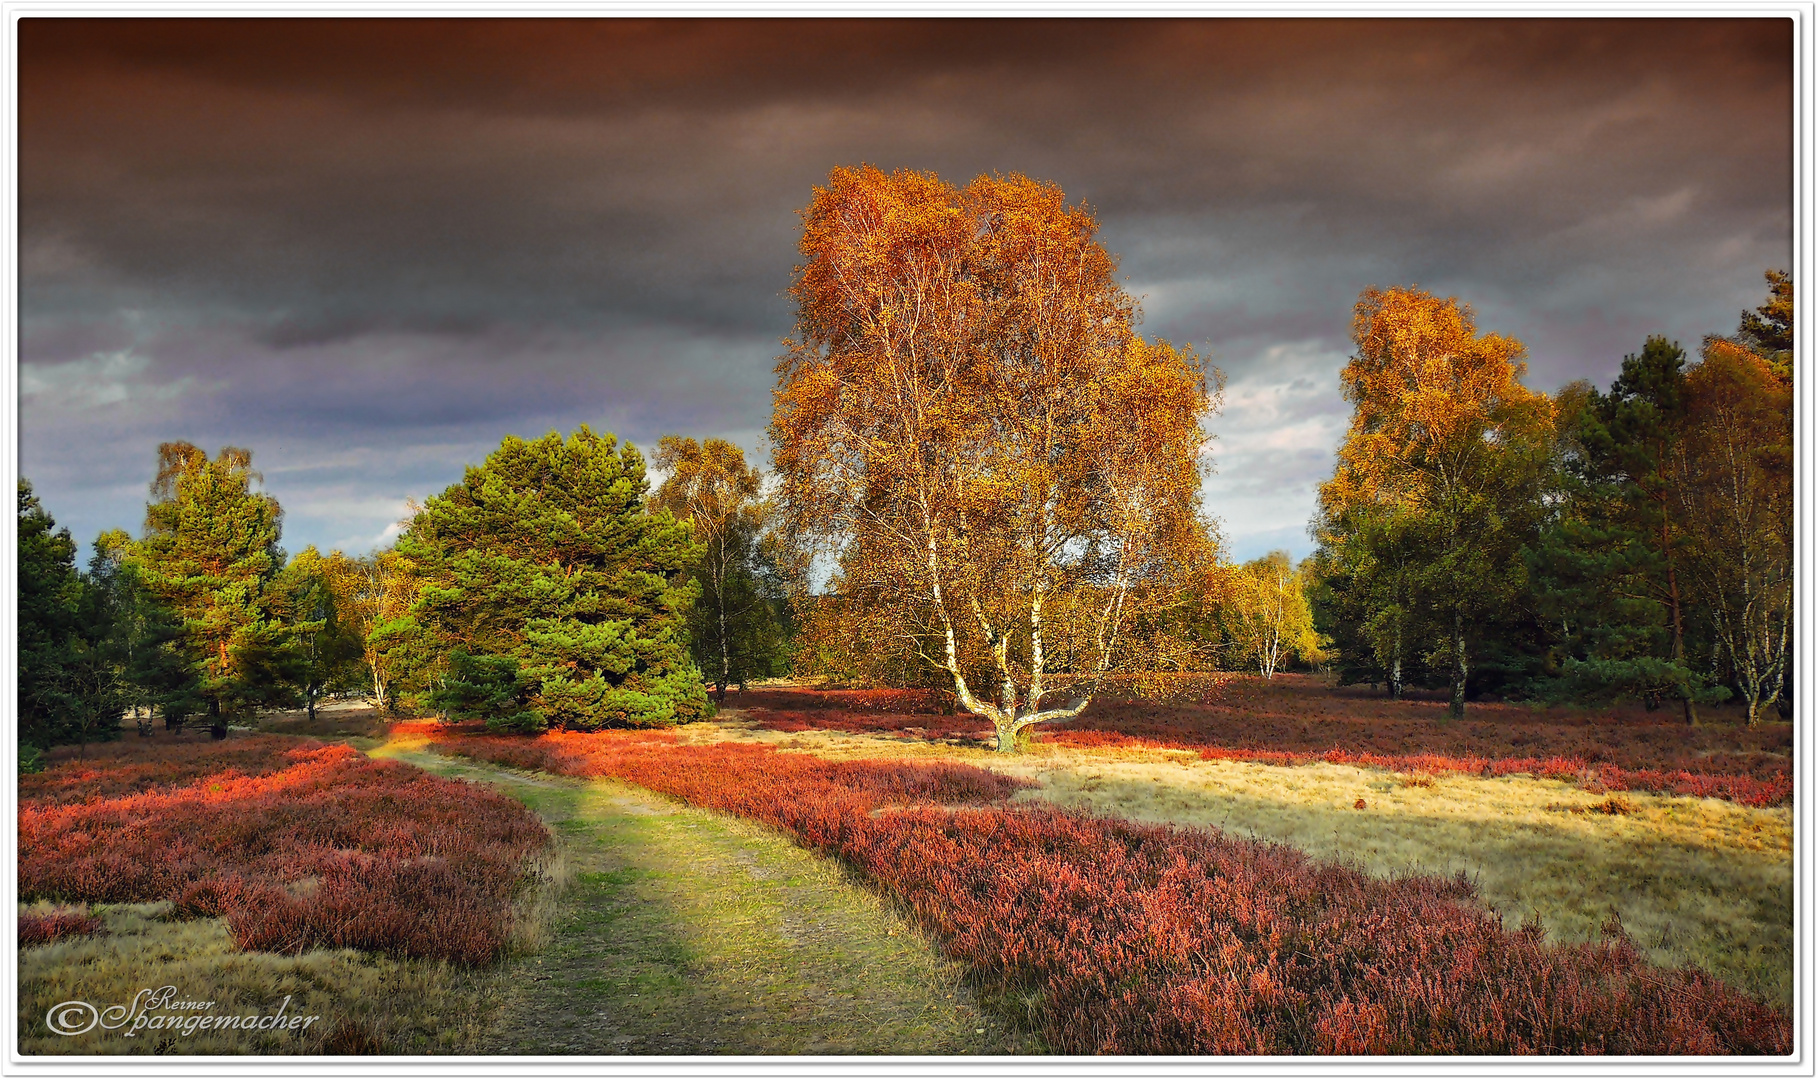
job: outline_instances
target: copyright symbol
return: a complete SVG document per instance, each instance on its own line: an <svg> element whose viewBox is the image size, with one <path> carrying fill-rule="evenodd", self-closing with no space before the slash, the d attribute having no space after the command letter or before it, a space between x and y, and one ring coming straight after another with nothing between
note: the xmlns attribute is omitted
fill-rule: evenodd
<svg viewBox="0 0 1818 1080"><path fill-rule="evenodd" d="M87 1032L95 1026L99 1019L99 1014L93 1006L83 1001L68 1001L55 1006L47 1013L46 1022L52 1032L65 1036L73 1036Z"/></svg>

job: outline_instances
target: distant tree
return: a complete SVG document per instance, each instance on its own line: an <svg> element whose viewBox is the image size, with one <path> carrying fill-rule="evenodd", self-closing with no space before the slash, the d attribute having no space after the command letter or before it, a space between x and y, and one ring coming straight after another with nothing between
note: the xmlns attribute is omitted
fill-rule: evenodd
<svg viewBox="0 0 1818 1080"><path fill-rule="evenodd" d="M417 598L417 580L412 563L392 548L354 559L335 551L323 560L324 575L334 598L336 613L348 635L358 642L373 705L385 709L394 709L401 680L415 667L411 654L421 635L411 610Z"/></svg>
<svg viewBox="0 0 1818 1080"><path fill-rule="evenodd" d="M532 442L509 436L484 464L468 468L464 480L428 500L401 536L396 551L413 565L420 582L414 612L423 632L447 665L432 700L441 708L465 709L480 700L489 725L510 730L663 725L705 717L713 710L686 645L686 620L696 592L686 570L700 557L685 525L663 510L647 512L644 461L635 448L583 426L565 440L556 432ZM496 695L507 660L516 664L513 689ZM458 688L477 674L484 694Z"/></svg>
<svg viewBox="0 0 1818 1080"><path fill-rule="evenodd" d="M865 169L836 169L804 213L803 261L790 292L797 305L795 335L779 365L771 433L786 535L839 567L842 591L882 598L902 627L899 640L947 675L962 707L993 721L999 751L1013 752L1028 726L1077 715L1123 656L1121 639L1133 617L1152 605L1172 605L1213 555L1214 541L1198 513L1201 421L1217 405L1206 365L1194 355L1136 334L1137 305L1115 280L1115 259L1096 239L1094 217L1054 186L1019 176L980 177L961 190L925 173Z"/></svg>
<svg viewBox="0 0 1818 1080"><path fill-rule="evenodd" d="M1780 381L1790 387L1794 380L1793 354L1795 313L1792 280L1787 272L1770 270L1765 273L1770 290L1767 302L1753 312L1744 312L1736 340L1760 354L1767 362L1770 370ZM1784 719L1792 716L1792 694L1793 664L1784 664L1777 710Z"/></svg>
<svg viewBox="0 0 1818 1080"><path fill-rule="evenodd" d="M1746 706L1751 727L1760 721L1762 708L1779 696L1790 660L1793 618L1793 434L1791 385L1776 376L1763 356L1722 338L1706 340L1700 363L1686 374L1687 432L1679 451L1681 483L1673 490L1690 543L1689 563L1695 594L1711 624L1715 641Z"/></svg>
<svg viewBox="0 0 1818 1080"><path fill-rule="evenodd" d="M80 710L70 668L74 661L81 586L74 565L75 544L67 529L58 527L36 497L29 482L21 478L18 487L18 590L17 628L19 741L22 747L37 752L72 739Z"/></svg>
<svg viewBox="0 0 1818 1080"><path fill-rule="evenodd" d="M348 560L337 550L324 557L311 545L293 557L274 583L279 599L279 614L287 622L292 638L297 684L310 720L315 720L317 703L324 694L337 686L349 685L362 663L363 644L356 619L344 615L334 586Z"/></svg>
<svg viewBox="0 0 1818 1080"><path fill-rule="evenodd" d="M1305 578L1285 551L1276 551L1240 566L1233 578L1230 626L1239 654L1255 665L1266 680L1290 660L1313 661L1319 657L1319 643L1305 589Z"/></svg>
<svg viewBox="0 0 1818 1080"><path fill-rule="evenodd" d="M703 552L692 573L701 593L688 624L695 663L714 679L717 697L723 701L727 685L777 673L784 659L782 622L787 610L773 560L766 560L768 505L760 496L761 472L746 465L742 449L724 440L664 436L652 462L668 473L651 503L692 524L694 539Z"/></svg>
<svg viewBox="0 0 1818 1080"><path fill-rule="evenodd" d="M181 730L186 719L202 708L196 660L180 619L143 585L141 567L132 557L132 542L123 530L114 530L100 535L84 582L100 599L96 607L106 613L112 661L141 735L149 735L153 719L163 717L167 730Z"/></svg>
<svg viewBox="0 0 1818 1080"><path fill-rule="evenodd" d="M1316 526L1322 544L1314 554L1309 595L1316 630L1331 640L1340 684L1383 682L1392 699L1400 699L1409 684L1423 685L1431 679L1426 667L1424 643L1440 636L1423 590L1434 543L1430 521L1410 511L1358 503L1344 506Z"/></svg>
<svg viewBox="0 0 1818 1080"><path fill-rule="evenodd" d="M132 674L131 656L134 645L133 597L107 570L106 562L99 557L90 565L101 572L81 575L73 646L66 670L74 706L70 718L69 739L83 746L92 741L113 741L120 737L122 719L136 695L130 681Z"/></svg>
<svg viewBox="0 0 1818 1080"><path fill-rule="evenodd" d="M1590 387L1574 393L1562 430L1564 496L1559 515L1530 560L1551 617L1558 619L1572 655L1566 662L1565 682L1579 697L1631 694L1653 702L1666 695L1680 700L1687 724L1697 723L1696 702L1703 692L1688 656L1683 575L1688 537L1679 492L1687 426L1687 397L1683 349L1661 336L1652 336L1639 354L1628 355L1607 396Z"/></svg>
<svg viewBox="0 0 1818 1080"><path fill-rule="evenodd" d="M1369 290L1357 302L1353 332L1357 351L1340 376L1346 397L1356 408L1332 479L1321 486L1317 525L1324 567L1352 566L1351 584L1374 595L1350 597L1347 605L1364 619L1348 636L1354 640L1396 638L1411 625L1414 607L1439 634L1425 655L1428 662L1451 668L1452 716L1463 716L1473 645L1481 643L1480 626L1513 605L1526 588L1526 568L1519 553L1538 527L1552 434L1551 402L1522 386L1524 347L1515 339L1477 332L1470 308L1414 289Z"/></svg>
<svg viewBox="0 0 1818 1080"><path fill-rule="evenodd" d="M145 588L177 614L196 653L201 696L217 738L225 737L227 719L263 707L292 705L297 701L298 658L292 632L279 613L281 598L271 589L284 560L279 546L282 511L274 498L253 488L261 479L251 468L251 452L228 446L213 460L191 443L162 443L142 540L133 547Z"/></svg>
<svg viewBox="0 0 1818 1080"><path fill-rule="evenodd" d="M173 619L137 586L135 569L121 560L123 534L102 534L87 573L74 571L74 542L44 511L27 483L20 483L19 734L22 746L37 751L56 745L117 739L126 710L159 707L179 725L186 709L193 708L193 684L174 645L180 635Z"/></svg>

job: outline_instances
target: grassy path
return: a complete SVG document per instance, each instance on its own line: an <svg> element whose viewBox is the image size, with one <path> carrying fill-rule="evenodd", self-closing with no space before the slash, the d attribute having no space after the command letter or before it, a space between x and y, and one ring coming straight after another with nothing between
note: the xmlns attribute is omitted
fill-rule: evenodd
<svg viewBox="0 0 1818 1080"><path fill-rule="evenodd" d="M507 1004L478 1052L508 1054L977 1054L1041 1052L1041 1047L982 1011L960 980L960 972L878 898L846 879L840 869L761 827L680 805L644 790L608 781L585 782L506 770L395 743L372 750L442 775L493 784L532 807L561 837L564 885L546 912L542 947L506 965Z"/></svg>

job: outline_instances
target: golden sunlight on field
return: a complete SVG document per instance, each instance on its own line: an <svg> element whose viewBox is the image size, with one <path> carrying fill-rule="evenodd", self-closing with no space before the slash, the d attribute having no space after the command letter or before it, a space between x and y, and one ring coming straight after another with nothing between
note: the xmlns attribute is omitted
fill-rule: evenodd
<svg viewBox="0 0 1818 1080"><path fill-rule="evenodd" d="M1318 858L1345 860L1374 875L1466 872L1511 928L1538 913L1552 940L1592 940L1612 910L1655 964L1697 966L1774 1001L1792 1001L1792 832L1790 807L1755 808L1717 799L1641 794L1599 795L1562 781L1515 776L1419 775L1323 763L1291 767L1200 759L1195 752L1159 750L1082 750L1037 743L1028 755L1009 761L987 750L839 731L773 732L754 728L727 712L720 723L690 726L691 738L755 740L828 758L937 757L961 760L1039 782L1040 788L1016 796L1140 821L1213 826L1233 834L1283 842Z"/></svg>

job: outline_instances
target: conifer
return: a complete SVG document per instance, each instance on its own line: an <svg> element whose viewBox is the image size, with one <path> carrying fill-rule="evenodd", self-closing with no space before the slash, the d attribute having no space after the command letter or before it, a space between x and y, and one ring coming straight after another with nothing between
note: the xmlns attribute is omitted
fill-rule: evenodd
<svg viewBox="0 0 1818 1080"><path fill-rule="evenodd" d="M176 613L197 656L199 691L217 738L226 736L226 719L255 709L293 704L298 665L291 627L281 618L273 584L284 558L279 548L282 511L275 499L253 487L261 478L251 468L251 451L228 446L211 461L202 450L184 441L159 445L159 471L152 485L153 502L148 504L144 538L134 547L146 587Z"/></svg>
<svg viewBox="0 0 1818 1080"><path fill-rule="evenodd" d="M533 442L510 436L482 465L468 468L464 479L428 501L401 537L397 549L416 566L421 584L415 615L449 663L431 702L453 718L477 717L500 729L647 727L698 719L712 712L698 670L689 655L685 625L697 591L686 572L700 556L689 526L664 510L646 512L645 461L634 447L583 426L566 439L554 432Z"/></svg>

